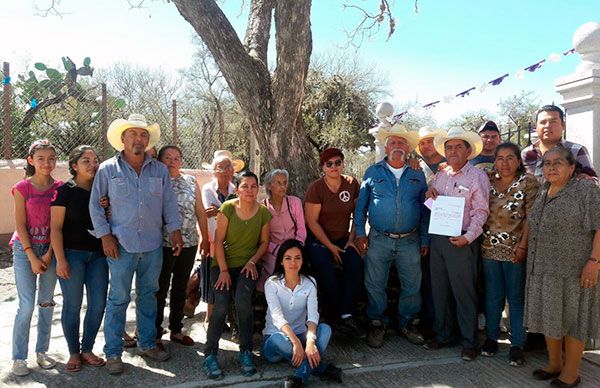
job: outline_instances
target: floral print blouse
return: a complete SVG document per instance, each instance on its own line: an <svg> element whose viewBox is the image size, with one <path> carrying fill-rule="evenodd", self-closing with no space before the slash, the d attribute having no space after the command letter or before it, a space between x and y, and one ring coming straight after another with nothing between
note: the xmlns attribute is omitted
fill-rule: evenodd
<svg viewBox="0 0 600 388"><path fill-rule="evenodd" d="M510 261L513 248L521 239L527 216L530 212L538 192L539 184L536 178L532 174L523 173L512 183L506 191L501 192L495 189L495 184L500 178L496 175L490 177L490 214L484 227L482 246L482 258L504 261Z"/></svg>

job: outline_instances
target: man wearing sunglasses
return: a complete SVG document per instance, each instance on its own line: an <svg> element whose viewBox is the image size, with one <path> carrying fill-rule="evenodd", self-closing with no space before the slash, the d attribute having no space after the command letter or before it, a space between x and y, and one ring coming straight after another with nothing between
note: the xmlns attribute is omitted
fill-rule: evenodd
<svg viewBox="0 0 600 388"><path fill-rule="evenodd" d="M365 256L365 282L368 298L367 314L370 324L367 340L369 346L377 348L383 345L388 318L385 313L387 306L386 288L391 263L395 263L401 287L398 303L398 321L400 334L415 344L424 344L424 338L412 323L420 312L421 302L420 290L421 280L421 257L427 254L429 243L427 229L429 214L424 205L425 196L427 185L424 172L407 167L406 159L408 154L416 148L419 141L418 132L409 132L397 124L389 129L380 129L378 136L381 143L385 145L386 158L368 168L364 176L355 210L356 246ZM367 217L370 225L368 237L365 228Z"/></svg>

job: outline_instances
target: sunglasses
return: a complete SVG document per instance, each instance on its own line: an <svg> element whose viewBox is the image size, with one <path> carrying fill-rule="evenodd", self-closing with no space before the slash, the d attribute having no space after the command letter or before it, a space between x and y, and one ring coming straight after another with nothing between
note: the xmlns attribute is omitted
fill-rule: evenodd
<svg viewBox="0 0 600 388"><path fill-rule="evenodd" d="M343 162L342 159L337 159L335 162L331 161L329 161L325 162L325 166L328 168L330 168L335 165L335 167L337 167L341 166Z"/></svg>

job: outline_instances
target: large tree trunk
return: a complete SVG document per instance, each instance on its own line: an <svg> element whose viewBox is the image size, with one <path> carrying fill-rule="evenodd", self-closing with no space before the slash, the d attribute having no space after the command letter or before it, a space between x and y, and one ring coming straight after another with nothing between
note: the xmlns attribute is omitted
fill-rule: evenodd
<svg viewBox="0 0 600 388"><path fill-rule="evenodd" d="M286 168L290 173L291 191L302 196L309 183L317 176L317 164L302 124L301 107L312 46L312 39L310 27L310 14L311 0L252 0L244 45L220 8L214 0L173 0L181 15L191 24L210 51L246 117L255 135L265 163L270 168ZM272 76L267 68L267 50L273 13L275 19L277 66Z"/></svg>

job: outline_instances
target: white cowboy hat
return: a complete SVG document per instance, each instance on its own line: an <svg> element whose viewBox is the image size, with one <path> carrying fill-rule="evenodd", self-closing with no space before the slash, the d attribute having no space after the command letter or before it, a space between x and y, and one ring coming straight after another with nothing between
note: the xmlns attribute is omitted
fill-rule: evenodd
<svg viewBox="0 0 600 388"><path fill-rule="evenodd" d="M408 152L415 150L418 144L419 140L419 134L415 131L407 131L405 127L399 124L395 124L390 128L380 128L375 136L383 146L387 138L391 136L395 136L404 138L408 143L410 148Z"/></svg>
<svg viewBox="0 0 600 388"><path fill-rule="evenodd" d="M418 132L419 134L419 142L424 139L430 137L434 138L438 136L442 136L446 134L446 133L443 129L439 128L433 128L427 126L421 127ZM422 156L418 146L417 147L415 151L417 151L415 152L421 156Z"/></svg>
<svg viewBox="0 0 600 388"><path fill-rule="evenodd" d="M156 123L148 125L144 116L140 114L131 114L127 120L123 119L115 119L110 125L107 131L107 137L108 141L117 151L121 151L125 148L121 138L122 133L128 129L133 128L139 128L144 129L149 132L150 138L146 150L152 148L160 140L160 126Z"/></svg>
<svg viewBox="0 0 600 388"><path fill-rule="evenodd" d="M448 130L447 134L440 135L434 138L434 145L438 153L445 156L445 151L444 146L447 141L456 139L465 141L469 143L471 148L471 153L468 157L469 160L474 158L482 151L483 145L482 141L480 137L477 133L470 131L466 131L460 127L453 127Z"/></svg>
<svg viewBox="0 0 600 388"><path fill-rule="evenodd" d="M243 160L239 159L233 159L232 153L226 150L218 150L214 152L213 159L210 163L206 162L203 162L202 165L203 168L209 170L214 170L215 165L226 159L231 161L234 172L236 173L244 169L245 164Z"/></svg>

